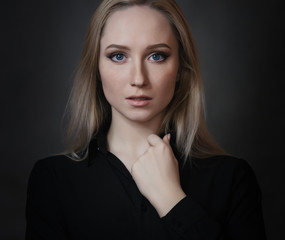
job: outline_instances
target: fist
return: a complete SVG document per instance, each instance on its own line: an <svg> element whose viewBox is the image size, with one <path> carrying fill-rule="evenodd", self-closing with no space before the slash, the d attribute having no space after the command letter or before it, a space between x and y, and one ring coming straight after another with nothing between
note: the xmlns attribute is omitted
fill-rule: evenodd
<svg viewBox="0 0 285 240"><path fill-rule="evenodd" d="M140 191L150 202L156 209L160 216L164 215L179 201L186 196L181 187L180 182L178 162L174 155L169 143L170 135L165 135L163 139L153 134L147 137L147 139L149 146L147 150L142 154L132 166L131 171L132 176Z"/></svg>

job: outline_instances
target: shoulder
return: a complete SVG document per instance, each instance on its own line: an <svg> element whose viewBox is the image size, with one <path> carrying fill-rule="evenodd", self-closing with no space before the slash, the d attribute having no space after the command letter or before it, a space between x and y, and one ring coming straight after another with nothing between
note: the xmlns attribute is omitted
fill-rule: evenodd
<svg viewBox="0 0 285 240"><path fill-rule="evenodd" d="M229 171L233 172L237 171L241 172L246 171L252 171L252 168L248 162L244 159L229 155L218 155L216 156L210 156L212 157L197 159L199 158L193 158L192 161L193 167L199 169L214 169L223 171Z"/></svg>
<svg viewBox="0 0 285 240"><path fill-rule="evenodd" d="M203 205L207 206L207 201L211 198L213 202L217 199L225 205L228 204L228 199L232 199L234 201L238 201L241 199L248 199L248 201L257 202L260 200L261 194L260 188L255 174L251 166L246 160L231 156L225 156L213 156L208 158L198 159L193 159L192 163L187 163L182 171L181 180L182 185L186 192L190 194L199 202Z"/></svg>
<svg viewBox="0 0 285 240"><path fill-rule="evenodd" d="M203 170L212 177L212 180L218 181L220 185L231 186L231 189L235 190L236 189L248 189L259 194L260 189L254 170L250 164L247 160L232 156L226 155L221 156L214 156L209 158L196 160L196 167L198 172Z"/></svg>
<svg viewBox="0 0 285 240"><path fill-rule="evenodd" d="M35 162L34 167L40 168L44 167L45 168L58 168L65 167L63 168L83 165L87 165L87 160L74 160L66 155L62 154L58 154L60 155L54 155L50 156L40 159Z"/></svg>
<svg viewBox="0 0 285 240"><path fill-rule="evenodd" d="M81 161L77 161L73 160L67 156L65 155L55 155L51 156L48 156L48 157L37 160L34 165L31 172L30 177L37 177L35 176L41 177L49 175L49 177L56 176L60 176L65 175L77 168L81 166L85 166L87 165L87 161L85 160Z"/></svg>
<svg viewBox="0 0 285 240"><path fill-rule="evenodd" d="M182 174L186 180L187 179L193 178L196 180L207 181L214 183L218 183L221 185L231 185L232 187L236 186L240 184L251 184L258 188L256 176L249 162L243 159L228 155L220 155L201 159L195 158L192 159L192 162L187 162L183 170L182 169Z"/></svg>
<svg viewBox="0 0 285 240"><path fill-rule="evenodd" d="M247 160L233 156L227 155L221 155L217 156L213 156L205 159L202 159L196 160L197 167L200 168L210 168L214 171L220 172L221 174L222 172L224 176L232 177L233 178L237 178L241 177L245 175L251 175L252 177L256 177L255 176L254 172L251 166Z"/></svg>

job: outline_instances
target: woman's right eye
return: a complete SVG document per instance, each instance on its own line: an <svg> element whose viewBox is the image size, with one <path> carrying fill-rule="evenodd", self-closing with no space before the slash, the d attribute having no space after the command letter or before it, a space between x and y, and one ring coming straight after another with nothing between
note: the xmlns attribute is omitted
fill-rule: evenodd
<svg viewBox="0 0 285 240"><path fill-rule="evenodd" d="M126 57L121 53L114 53L109 56L109 57L112 61L116 62L120 62L124 61Z"/></svg>

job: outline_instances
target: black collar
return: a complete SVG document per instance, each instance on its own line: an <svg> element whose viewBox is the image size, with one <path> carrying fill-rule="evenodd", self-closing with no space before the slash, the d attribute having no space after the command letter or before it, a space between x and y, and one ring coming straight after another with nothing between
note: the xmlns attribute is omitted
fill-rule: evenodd
<svg viewBox="0 0 285 240"><path fill-rule="evenodd" d="M108 128L104 127L102 128L101 128L97 134L91 139L88 150L88 165L92 163L95 159L96 152L99 151L103 153L103 154L107 154L108 153L108 149L107 138ZM182 166L182 162L181 155L178 151L176 145L176 135L174 131L171 131L170 133L171 135L170 144L172 148L173 152L179 163L180 168ZM163 138L165 134L163 133L159 134L160 137Z"/></svg>

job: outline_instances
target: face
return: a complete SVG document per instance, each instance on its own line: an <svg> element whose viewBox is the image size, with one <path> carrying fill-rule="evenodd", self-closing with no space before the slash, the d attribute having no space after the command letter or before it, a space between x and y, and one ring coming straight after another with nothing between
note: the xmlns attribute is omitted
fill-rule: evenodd
<svg viewBox="0 0 285 240"><path fill-rule="evenodd" d="M112 111L112 121L119 118L124 120L142 123L153 122L161 122L166 108L173 97L179 64L177 40L169 23L167 18L160 12L145 6L134 6L124 9L118 10L111 14L105 25L100 43L99 69L104 93L107 100L110 103Z"/></svg>

